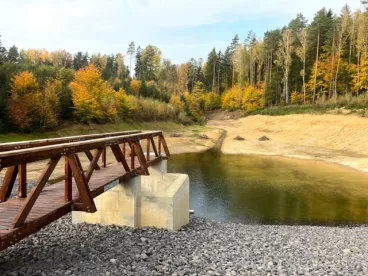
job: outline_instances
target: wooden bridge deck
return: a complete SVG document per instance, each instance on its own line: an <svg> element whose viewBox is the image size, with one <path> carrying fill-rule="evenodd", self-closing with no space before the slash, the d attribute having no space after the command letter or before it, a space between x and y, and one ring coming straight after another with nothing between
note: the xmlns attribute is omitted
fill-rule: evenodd
<svg viewBox="0 0 368 276"><path fill-rule="evenodd" d="M25 216L23 222L18 225L15 223L19 218L29 202L36 192L38 183L28 197L10 197L0 202L0 250L4 249L33 233L45 226L65 215L73 210L87 211L94 212L93 208L86 201L86 195L82 194L80 179L76 175L76 171L73 171L73 177L69 183L66 175L65 180L48 186L42 187L33 204L28 212ZM121 158L122 155L117 154L119 163L107 165L105 160L105 167L93 170L93 176L88 178L85 182L88 187L87 192L91 198L98 196L111 187L112 182L120 182L147 171L147 167L156 163L166 157L158 153L153 142L154 148L154 154L150 153L148 145L146 154L138 151L131 158L124 154L125 163ZM92 159L87 175L90 168L98 164L99 156L100 155L96 154L97 161L93 164ZM82 179L85 176L82 168ZM42 182L40 177L38 182ZM92 200L92 205L95 206Z"/></svg>

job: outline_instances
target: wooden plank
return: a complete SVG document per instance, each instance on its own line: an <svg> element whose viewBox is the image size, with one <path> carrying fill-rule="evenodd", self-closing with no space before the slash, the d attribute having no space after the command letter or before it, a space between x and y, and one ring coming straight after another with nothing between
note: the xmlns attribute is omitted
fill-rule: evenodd
<svg viewBox="0 0 368 276"><path fill-rule="evenodd" d="M73 155L68 156L69 160L69 164L70 164L77 187L79 191L79 197L81 198L82 202L85 206L86 212L90 212L92 213L97 211L95 210L97 210L91 195L90 190L86 181L84 174L83 169L81 166L80 161L77 155L73 154Z"/></svg>
<svg viewBox="0 0 368 276"><path fill-rule="evenodd" d="M38 179L36 187L32 189L32 190L26 201L22 207L18 212L16 217L14 220L14 227L18 227L23 224L25 220L30 212L37 199L46 183L56 166L60 158L53 158L55 159L51 159Z"/></svg>
<svg viewBox="0 0 368 276"><path fill-rule="evenodd" d="M85 177L87 183L89 182L95 168L97 170L96 164L97 164L103 151L103 148L99 148L101 149L97 149L97 151L90 164Z"/></svg>
<svg viewBox="0 0 368 276"><path fill-rule="evenodd" d="M86 150L84 151L86 155L90 162L94 161L93 160L93 156L90 150ZM99 166L96 162L95 167L95 169L98 170L101 168Z"/></svg>
<svg viewBox="0 0 368 276"><path fill-rule="evenodd" d="M13 189L14 185L18 172L18 166L12 166L7 169L3 182L2 186L0 188L0 202L3 202L7 200L10 196Z"/></svg>
<svg viewBox="0 0 368 276"><path fill-rule="evenodd" d="M27 194L27 164L23 163L25 164L20 164L18 167L18 197L21 198L26 198Z"/></svg>
<svg viewBox="0 0 368 276"><path fill-rule="evenodd" d="M65 157L64 160L65 177L64 184L64 198L65 202L68 202L72 200L72 173L70 165L67 157Z"/></svg>

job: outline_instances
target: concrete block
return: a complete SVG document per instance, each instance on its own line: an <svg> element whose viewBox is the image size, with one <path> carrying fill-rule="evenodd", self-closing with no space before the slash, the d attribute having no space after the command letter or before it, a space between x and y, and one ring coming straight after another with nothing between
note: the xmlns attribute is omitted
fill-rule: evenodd
<svg viewBox="0 0 368 276"><path fill-rule="evenodd" d="M158 228L162 228L174 231L189 223L189 179L188 175L182 174L167 173L167 161L165 160L149 168L150 176L138 176L122 183L112 183L104 193L94 199L98 211L92 214L83 212L72 211L72 223L79 223L85 222L94 224L98 223L106 225L124 225L134 227L142 227L153 226Z"/></svg>

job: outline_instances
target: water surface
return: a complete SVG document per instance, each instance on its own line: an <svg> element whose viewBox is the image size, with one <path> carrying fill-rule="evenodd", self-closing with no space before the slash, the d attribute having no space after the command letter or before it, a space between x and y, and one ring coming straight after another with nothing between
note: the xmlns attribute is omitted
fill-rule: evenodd
<svg viewBox="0 0 368 276"><path fill-rule="evenodd" d="M319 161L303 160L279 157L236 155L226 155L216 151L209 151L201 153L194 153L174 155L169 162L169 172L187 173L190 177L190 208L195 210L196 215L214 220L247 223L332 225L347 224L359 224L368 223L368 174L338 165Z"/></svg>

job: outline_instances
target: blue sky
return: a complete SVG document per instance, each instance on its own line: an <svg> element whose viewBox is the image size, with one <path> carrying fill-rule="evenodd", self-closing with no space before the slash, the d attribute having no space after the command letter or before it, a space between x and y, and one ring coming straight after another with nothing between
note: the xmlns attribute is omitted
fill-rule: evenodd
<svg viewBox="0 0 368 276"><path fill-rule="evenodd" d="M260 39L265 31L284 26L299 12L303 13L308 19L312 19L315 12L324 6L331 8L337 14L348 0L311 0L307 1L287 0L169 0L15 0L0 0L1 15L0 20L0 34L5 47L15 45L21 48L45 48L49 50L65 49L73 53L78 51L99 52L108 54L120 52L125 54L128 44L133 41L142 47L151 44L158 46L162 51L163 57L171 59L174 63L180 63L192 58L206 58L208 53L213 47L223 50L237 32L242 40L249 30L253 30ZM349 0L348 4L355 10L362 7L359 0Z"/></svg>

